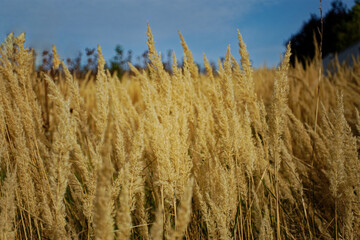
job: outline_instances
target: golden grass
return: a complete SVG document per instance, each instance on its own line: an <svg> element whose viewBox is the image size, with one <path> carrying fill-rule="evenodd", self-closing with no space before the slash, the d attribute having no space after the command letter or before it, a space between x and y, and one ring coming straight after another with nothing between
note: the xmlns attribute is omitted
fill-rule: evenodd
<svg viewBox="0 0 360 240"><path fill-rule="evenodd" d="M351 67L334 62L335 72L322 77L319 95L320 103L317 130L314 129L319 64L315 61L307 64L306 70L298 63L295 68L289 67L290 43L278 69L253 69L242 36L238 34L241 60L239 64L232 55L229 47L217 73L213 72L205 56L206 75L200 74L183 36L179 33L184 53L184 65L179 69L174 53L172 75L164 70L160 54L156 51L153 36L148 25L149 66L146 72L130 66L134 74L125 76L121 81L104 69L104 58L98 46L99 60L97 78L74 79L53 48L54 60L53 69L64 68L59 74L35 73L33 52L24 48L25 37L9 35L0 49L0 239L311 239L358 239L360 235L360 174L359 152L360 118L357 110L360 105L360 60Z"/></svg>

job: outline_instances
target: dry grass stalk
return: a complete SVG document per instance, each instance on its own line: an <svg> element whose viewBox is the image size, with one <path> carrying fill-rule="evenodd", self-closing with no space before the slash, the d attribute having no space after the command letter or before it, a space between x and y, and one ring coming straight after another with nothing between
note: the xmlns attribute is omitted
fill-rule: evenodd
<svg viewBox="0 0 360 240"><path fill-rule="evenodd" d="M133 75L126 75L121 81L104 70L105 61L99 46L98 72L95 80L88 75L83 79L74 79L53 46L54 59L51 74L42 73L38 78L34 66L32 52L24 47L24 34L17 37L10 34L0 48L0 207L2 238L21 239L51 238L72 239L202 239L282 239L286 236L292 239L311 238L320 239L333 236L357 239L360 231L359 202L359 149L360 117L353 109L360 104L359 62L355 62L353 68L335 62L338 72L322 77L320 92L322 111L322 122L314 130L315 94L318 65L310 61L305 68L299 65L289 69L289 45L279 69L253 69L242 37L238 32L241 62L236 61L229 48L215 73L204 54L204 62L207 74L201 74L183 37L179 32L185 57L183 67L178 67L175 53L171 73L165 71L160 54L156 50L151 30L148 25L149 71L141 71L130 65ZM331 96L341 89L344 96L335 99Z"/></svg>

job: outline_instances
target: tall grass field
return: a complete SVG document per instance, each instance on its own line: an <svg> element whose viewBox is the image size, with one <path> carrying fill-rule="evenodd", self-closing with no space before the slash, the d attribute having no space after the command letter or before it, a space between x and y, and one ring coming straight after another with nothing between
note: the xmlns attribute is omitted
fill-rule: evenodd
<svg viewBox="0 0 360 240"><path fill-rule="evenodd" d="M184 54L183 67L178 66L175 53L171 72L165 70L149 26L147 42L150 62L145 70L130 66L131 71L120 80L104 68L105 62L100 46L97 51L99 56L96 77L88 75L80 80L72 75L53 47L53 64L51 72L36 72L34 52L24 47L25 36L10 34L0 46L0 239L188 239L360 239L360 114L360 58L351 66L334 61L331 66L332 70L322 69L320 60L290 66L291 44L290 42L278 68L252 68L249 55L240 33L238 33L239 46L226 52L224 61L219 61L219 69L214 71L204 54L205 74L200 73L190 50L181 34L180 39Z"/></svg>

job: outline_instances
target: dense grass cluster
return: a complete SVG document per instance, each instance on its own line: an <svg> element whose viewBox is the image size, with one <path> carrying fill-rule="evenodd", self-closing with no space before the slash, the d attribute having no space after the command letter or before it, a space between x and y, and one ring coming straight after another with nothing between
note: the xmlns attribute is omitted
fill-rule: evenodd
<svg viewBox="0 0 360 240"><path fill-rule="evenodd" d="M229 47L224 61L219 63L219 70L215 74L205 56L206 75L201 75L181 34L181 44L184 50L184 67L178 68L174 53L172 74L164 70L160 54L156 51L152 34L148 27L148 46L150 63L146 71L131 67L133 73L120 81L104 69L104 58L99 47L98 71L96 78L75 79L53 49L54 60L52 74L35 72L33 52L24 48L24 34L17 37L9 35L0 49L0 239L235 239L360 239L360 175L359 148L360 118L357 109L360 105L360 60L352 68L334 62L335 71L319 78L319 62L308 63L305 71L301 64L289 69L290 44L278 69L252 69L244 41L238 33L241 60L239 64L232 55ZM320 103L318 111L316 104L318 98Z"/></svg>

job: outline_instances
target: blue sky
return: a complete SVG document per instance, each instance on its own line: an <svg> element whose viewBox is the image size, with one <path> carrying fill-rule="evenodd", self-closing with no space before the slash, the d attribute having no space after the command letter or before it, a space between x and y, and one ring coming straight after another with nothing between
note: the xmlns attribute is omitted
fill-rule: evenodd
<svg viewBox="0 0 360 240"><path fill-rule="evenodd" d="M55 44L62 58L75 57L79 51L83 51L87 47L96 47L99 43L107 60L114 56L114 49L117 44L122 45L125 50L133 50L133 62L137 63L135 57L146 50L146 24L148 20L153 32L157 50L162 52L164 58L168 49L173 49L179 59L183 56L177 30L181 31L196 60L202 64L202 52L206 54L209 59L216 61L220 57L225 55L227 45L230 44L232 53L239 60L236 29L239 29L247 45L250 56L255 68L263 65L274 66L279 63L280 55L285 51L284 42L301 28L303 22L309 18L311 13L319 14L319 1L315 0L101 0L0 0L0 36L1 42L9 32L19 33L26 32L27 47L32 47L39 51L43 49L51 49L51 44ZM330 8L331 0L323 0L323 8L326 13ZM353 0L342 1L350 8L355 4Z"/></svg>

